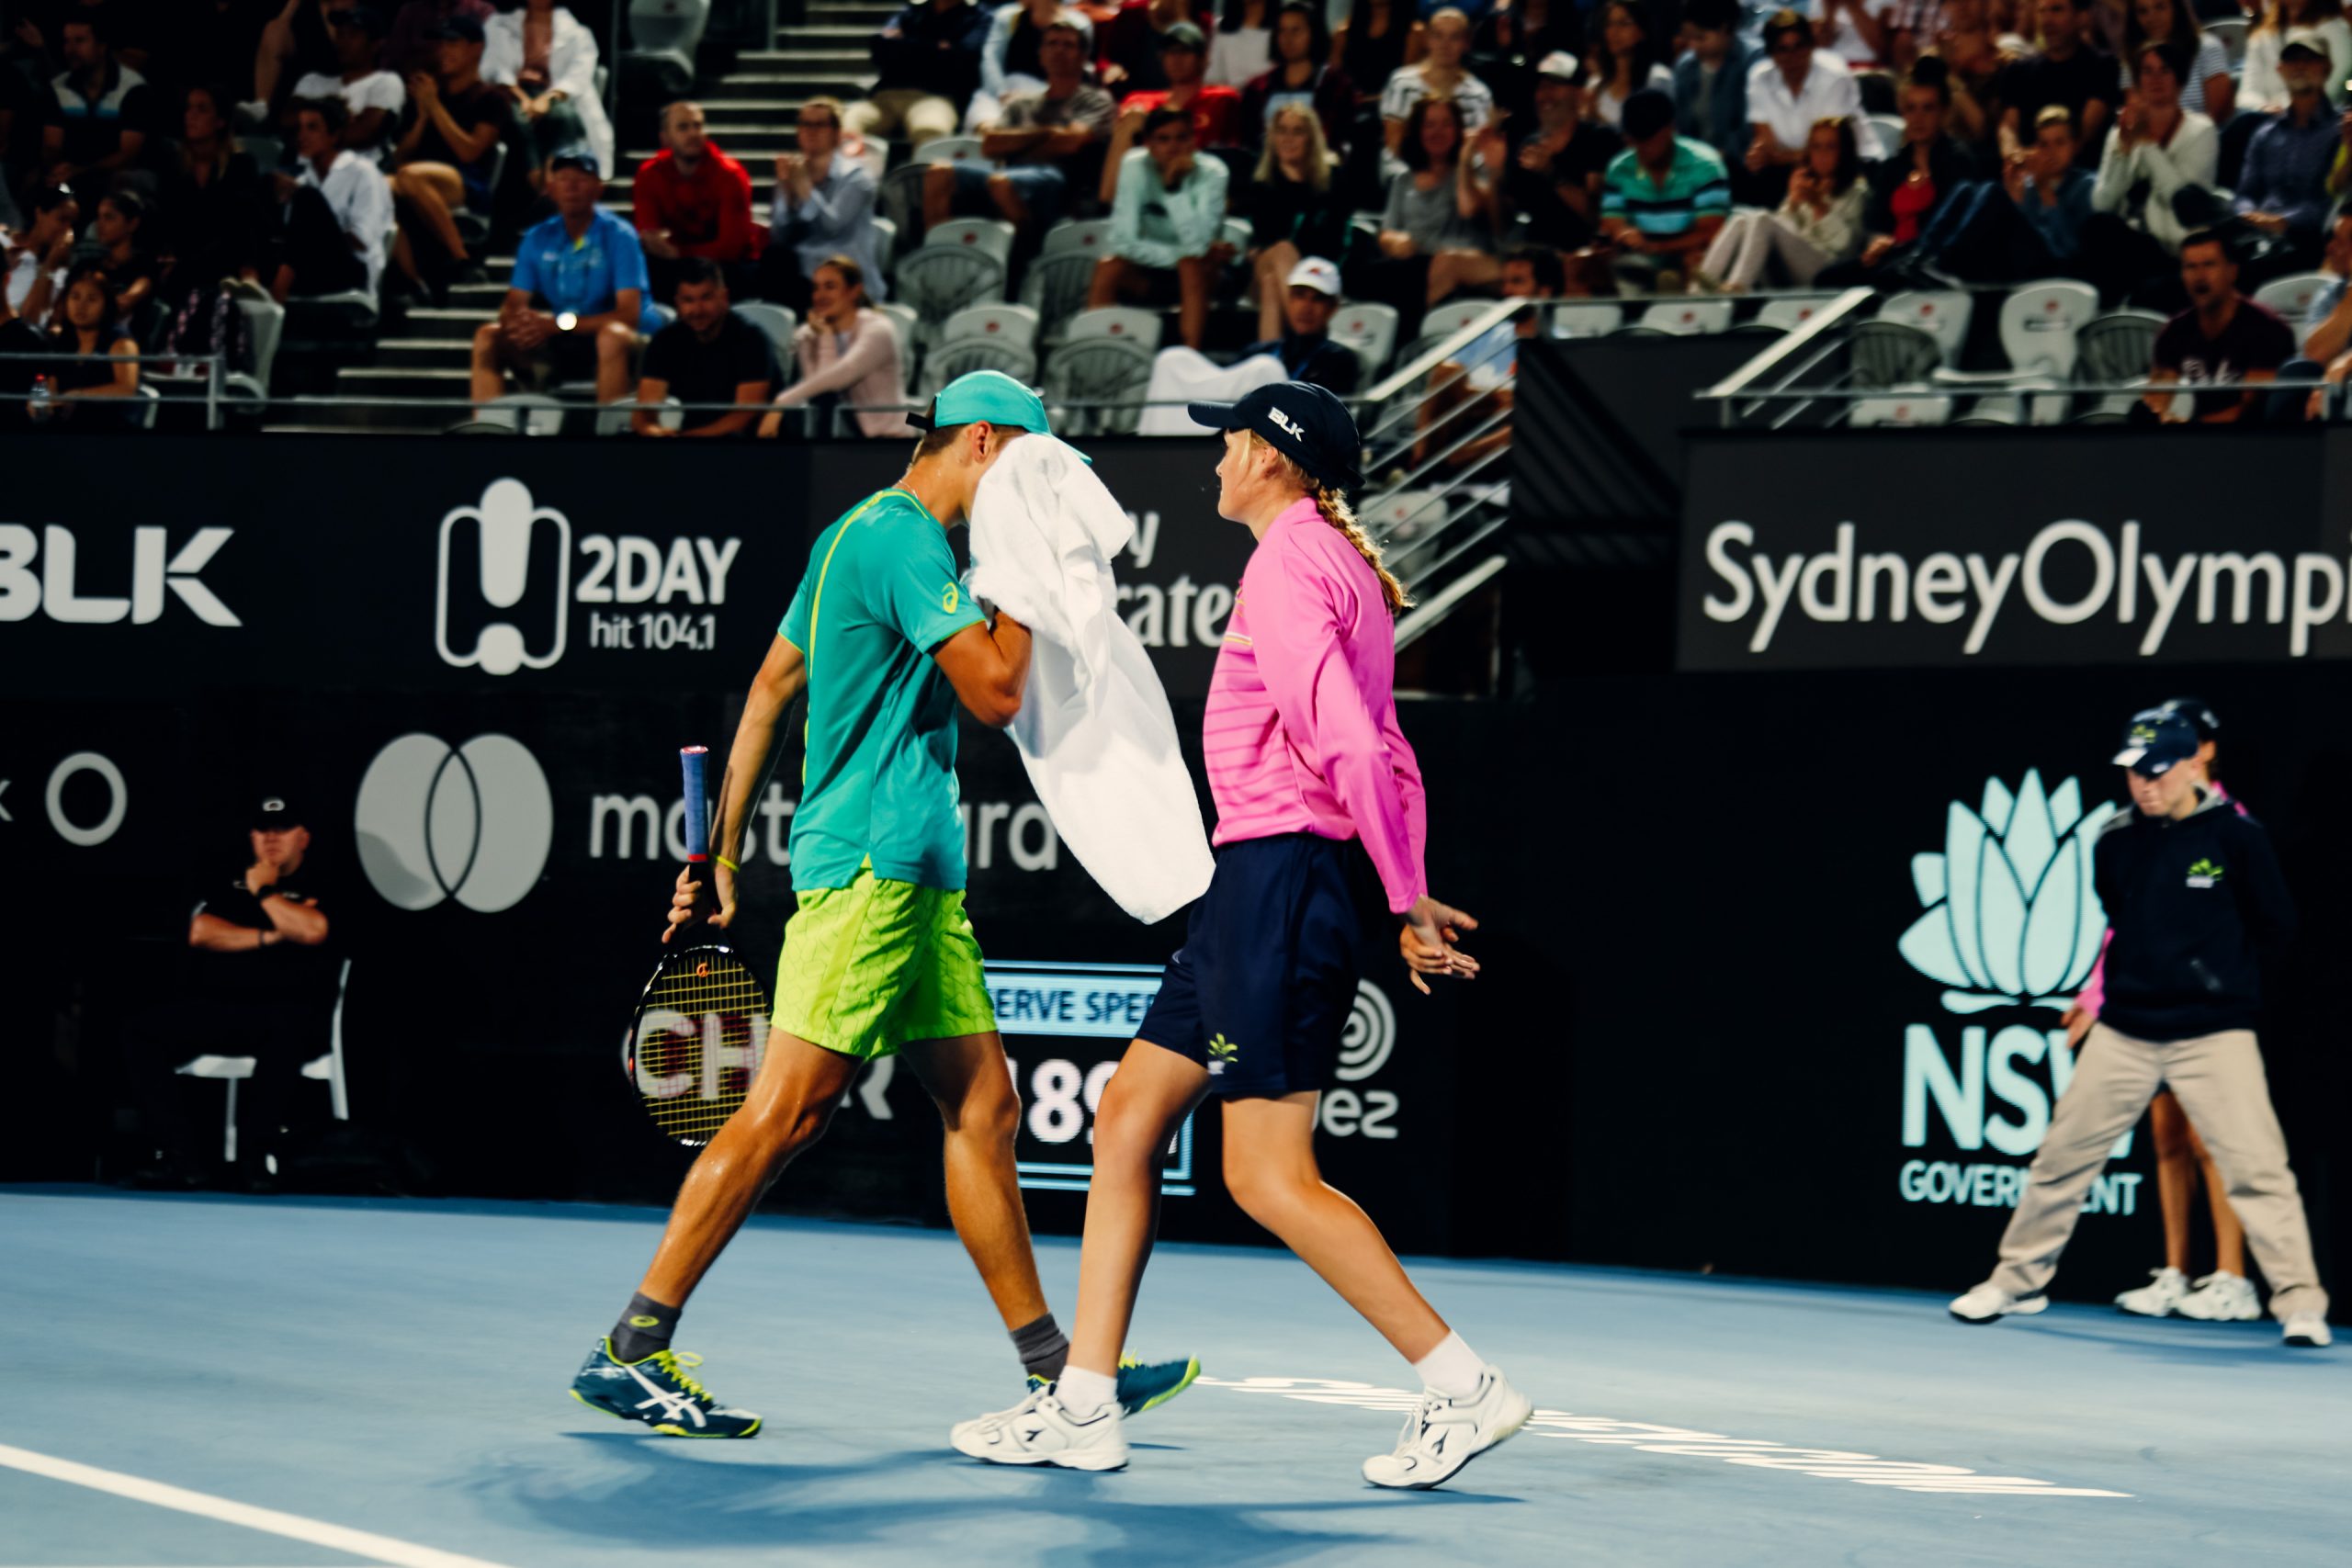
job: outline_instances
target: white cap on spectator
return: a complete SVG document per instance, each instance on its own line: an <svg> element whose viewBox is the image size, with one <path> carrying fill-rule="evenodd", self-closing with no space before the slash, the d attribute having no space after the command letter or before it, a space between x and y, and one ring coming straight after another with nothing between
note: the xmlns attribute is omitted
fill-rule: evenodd
<svg viewBox="0 0 2352 1568"><path fill-rule="evenodd" d="M2285 30L2281 45L2282 55L2286 48L2296 45L2303 46L2332 64L2332 50L2325 34L2316 28L2297 25Z"/></svg>
<svg viewBox="0 0 2352 1568"><path fill-rule="evenodd" d="M1578 79L1580 65L1577 57L1566 51L1555 51L1545 55L1537 64L1536 73L1538 76L1573 82Z"/></svg>
<svg viewBox="0 0 2352 1568"><path fill-rule="evenodd" d="M1298 261L1288 276L1285 285L1290 288L1306 287L1324 293L1334 299L1341 299L1342 292L1340 270L1332 262L1320 257L1309 256Z"/></svg>

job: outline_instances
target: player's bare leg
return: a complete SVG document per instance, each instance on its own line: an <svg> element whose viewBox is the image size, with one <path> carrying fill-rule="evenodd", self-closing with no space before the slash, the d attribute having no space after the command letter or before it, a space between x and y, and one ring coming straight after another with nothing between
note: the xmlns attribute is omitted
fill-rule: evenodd
<svg viewBox="0 0 2352 1568"><path fill-rule="evenodd" d="M944 1128L944 1164L950 1217L1009 1331L1037 1320L1047 1313L1018 1182L1014 1148L1021 1111L999 1034L993 1032L908 1043L899 1052L939 1108Z"/></svg>

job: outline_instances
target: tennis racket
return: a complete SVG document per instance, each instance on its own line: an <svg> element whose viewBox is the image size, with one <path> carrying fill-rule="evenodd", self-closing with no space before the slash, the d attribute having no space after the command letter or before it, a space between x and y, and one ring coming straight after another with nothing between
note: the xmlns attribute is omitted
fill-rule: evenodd
<svg viewBox="0 0 2352 1568"><path fill-rule="evenodd" d="M639 999L622 1053L622 1066L633 1091L659 1131L679 1144L695 1148L707 1144L743 1102L765 1051L769 1007L761 982L732 948L707 942L665 953ZM708 749L692 745L681 750L689 867L699 877L707 874L708 821L704 767Z"/></svg>

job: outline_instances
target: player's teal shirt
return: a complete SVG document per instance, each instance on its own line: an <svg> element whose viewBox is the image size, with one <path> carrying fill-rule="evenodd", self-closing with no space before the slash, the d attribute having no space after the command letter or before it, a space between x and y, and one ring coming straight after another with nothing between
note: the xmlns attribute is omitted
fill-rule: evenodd
<svg viewBox="0 0 2352 1568"><path fill-rule="evenodd" d="M932 654L947 638L984 618L963 593L944 527L908 491L893 490L876 493L830 525L814 544L807 573L777 630L803 653L808 671L808 717L802 795L789 832L791 871L796 890L848 886L869 860L873 876L947 890L963 889L967 873L956 773L957 698Z"/></svg>

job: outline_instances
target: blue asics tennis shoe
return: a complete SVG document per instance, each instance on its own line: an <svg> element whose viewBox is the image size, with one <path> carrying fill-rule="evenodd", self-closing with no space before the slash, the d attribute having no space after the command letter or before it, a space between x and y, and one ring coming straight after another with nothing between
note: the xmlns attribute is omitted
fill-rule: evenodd
<svg viewBox="0 0 2352 1568"><path fill-rule="evenodd" d="M570 1392L579 1402L623 1419L642 1422L664 1435L695 1438L750 1438L760 1430L763 1417L752 1412L720 1406L686 1371L700 1364L700 1356L662 1349L634 1362L622 1363L613 1356L610 1338L605 1338L594 1349L574 1380Z"/></svg>
<svg viewBox="0 0 2352 1568"><path fill-rule="evenodd" d="M1191 1386L1203 1371L1196 1357L1146 1364L1132 1355L1122 1356L1116 1379L1116 1396L1124 1416L1136 1416L1163 1404ZM1049 1380L1032 1374L1026 1382L1032 1393L1051 1386Z"/></svg>

